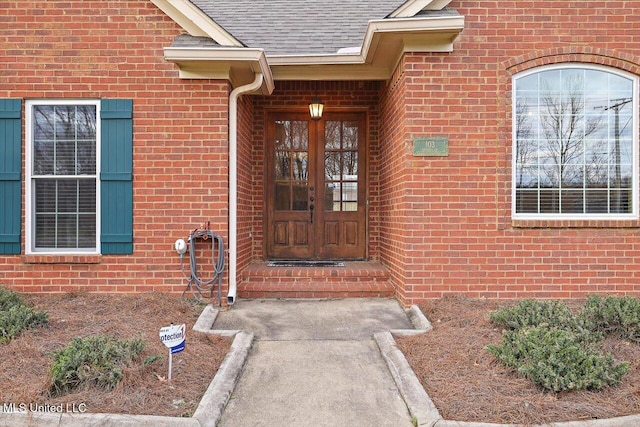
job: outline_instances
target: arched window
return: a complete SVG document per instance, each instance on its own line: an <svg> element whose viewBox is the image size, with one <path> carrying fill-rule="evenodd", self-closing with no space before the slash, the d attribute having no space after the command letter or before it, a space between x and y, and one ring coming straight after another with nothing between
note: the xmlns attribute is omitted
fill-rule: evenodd
<svg viewBox="0 0 640 427"><path fill-rule="evenodd" d="M635 76L610 69L582 64L564 64L560 66L542 67L515 75L513 81L513 203L512 210L514 218L601 219L626 219L638 217L638 80Z"/></svg>

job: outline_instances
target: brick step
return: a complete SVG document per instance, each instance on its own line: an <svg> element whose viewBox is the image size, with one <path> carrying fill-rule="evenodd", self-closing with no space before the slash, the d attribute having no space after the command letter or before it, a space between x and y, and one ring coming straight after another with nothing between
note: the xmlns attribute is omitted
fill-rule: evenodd
<svg viewBox="0 0 640 427"><path fill-rule="evenodd" d="M240 280L237 286L239 295L243 298L332 298L359 297L393 297L395 293L395 288L390 280L388 270L379 262L345 262L345 267L269 267L267 262L252 263L241 273Z"/></svg>

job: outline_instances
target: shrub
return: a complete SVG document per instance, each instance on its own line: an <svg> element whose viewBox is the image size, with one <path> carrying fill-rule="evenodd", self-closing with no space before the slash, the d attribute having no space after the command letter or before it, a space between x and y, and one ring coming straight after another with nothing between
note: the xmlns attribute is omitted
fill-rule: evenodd
<svg viewBox="0 0 640 427"><path fill-rule="evenodd" d="M598 331L607 334L614 334L619 337L636 343L640 343L640 300L632 296L610 296L602 297L598 295L593 295L588 297L587 302L579 315L589 327L592 331Z"/></svg>
<svg viewBox="0 0 640 427"><path fill-rule="evenodd" d="M18 294L14 292L1 287L0 288L0 311L5 311L13 306L20 305L24 305L24 303Z"/></svg>
<svg viewBox="0 0 640 427"><path fill-rule="evenodd" d="M551 328L558 328L569 329L579 333L586 332L582 320L577 318L565 304L559 301L542 301L531 299L526 299L514 306L503 307L490 313L489 319L494 323L500 324L510 329L515 330L525 327L547 326Z"/></svg>
<svg viewBox="0 0 640 427"><path fill-rule="evenodd" d="M48 313L43 311L39 312L35 311L24 303L17 293L1 288L0 289L0 344L8 342L23 331L25 329L32 328L48 323Z"/></svg>
<svg viewBox="0 0 640 427"><path fill-rule="evenodd" d="M66 347L54 353L50 371L51 377L50 394L55 395L60 395L78 388L86 386L96 386L111 389L115 388L123 377L125 368L130 366L139 361L139 357L146 345L144 341L139 339L124 341L107 336L93 336L84 338L77 337Z"/></svg>
<svg viewBox="0 0 640 427"><path fill-rule="evenodd" d="M507 366L515 369L522 375L544 388L557 392L567 390L590 389L599 389L606 386L618 384L622 376L628 372L630 363L624 362L616 365L611 355L603 354L595 349L583 339L572 331L544 326L538 327L528 327L512 331L505 331L502 343L497 346L489 345L488 349L497 359Z"/></svg>

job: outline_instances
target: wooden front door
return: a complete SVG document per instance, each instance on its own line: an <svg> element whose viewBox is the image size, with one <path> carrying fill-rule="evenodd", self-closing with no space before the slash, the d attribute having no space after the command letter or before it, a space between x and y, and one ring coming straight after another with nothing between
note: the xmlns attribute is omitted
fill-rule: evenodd
<svg viewBox="0 0 640 427"><path fill-rule="evenodd" d="M266 255L268 259L364 259L366 255L367 184L366 179L367 144L366 113L343 113L326 113L320 121L312 121L307 114L275 113L268 115L267 124L266 159L265 237Z"/></svg>

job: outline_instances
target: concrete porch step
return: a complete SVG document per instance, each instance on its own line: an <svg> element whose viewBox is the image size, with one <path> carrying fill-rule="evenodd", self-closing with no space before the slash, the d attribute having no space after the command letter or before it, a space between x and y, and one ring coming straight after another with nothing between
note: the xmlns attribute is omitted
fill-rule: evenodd
<svg viewBox="0 0 640 427"><path fill-rule="evenodd" d="M332 298L359 297L394 297L395 291L388 271L381 263L366 261L344 262L344 267L301 267L297 266L275 267L270 267L267 262L259 262L253 263L243 270L237 285L239 295L243 298Z"/></svg>

